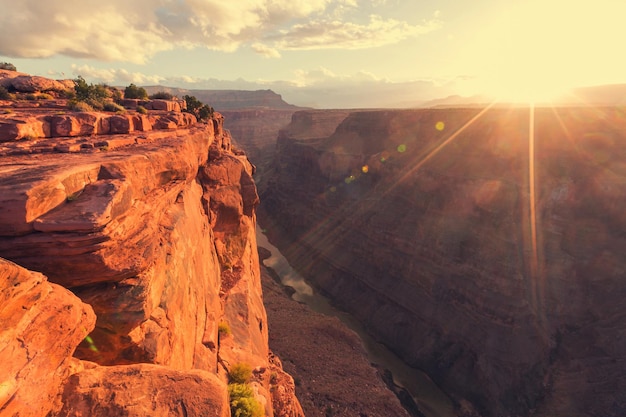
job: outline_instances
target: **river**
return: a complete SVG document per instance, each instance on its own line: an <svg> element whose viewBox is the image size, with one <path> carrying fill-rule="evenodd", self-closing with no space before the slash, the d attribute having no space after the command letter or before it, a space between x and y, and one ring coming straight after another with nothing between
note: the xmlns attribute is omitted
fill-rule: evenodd
<svg viewBox="0 0 626 417"><path fill-rule="evenodd" d="M367 352L369 361L391 372L395 384L402 387L410 394L422 413L428 417L456 417L453 406L451 401L425 373L409 366L382 344L376 341L366 333L362 325L350 315L333 307L327 298L315 292L300 274L291 267L287 260L274 245L270 243L261 228L257 225L257 245L271 251L272 256L264 260L263 264L274 271L279 277L283 285L292 287L295 291L292 297L295 301L305 303L313 310L319 313L339 318L344 324L359 335Z"/></svg>

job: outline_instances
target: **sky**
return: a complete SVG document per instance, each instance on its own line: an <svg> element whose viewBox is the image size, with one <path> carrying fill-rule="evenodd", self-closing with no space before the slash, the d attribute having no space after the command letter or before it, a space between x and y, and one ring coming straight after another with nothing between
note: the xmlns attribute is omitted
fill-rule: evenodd
<svg viewBox="0 0 626 417"><path fill-rule="evenodd" d="M546 99L570 87L626 83L626 56L623 52L626 35L626 0L229 0L0 0L0 61L13 63L19 71L54 78L75 78L81 74L88 82L122 86L132 83L198 89L272 89L292 104L322 108L401 107L451 95L487 94L510 100Z"/></svg>

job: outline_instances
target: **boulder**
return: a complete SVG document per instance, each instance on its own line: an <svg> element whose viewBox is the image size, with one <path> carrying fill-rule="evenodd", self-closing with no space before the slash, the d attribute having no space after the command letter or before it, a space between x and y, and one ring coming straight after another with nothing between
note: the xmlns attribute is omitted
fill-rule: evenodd
<svg viewBox="0 0 626 417"><path fill-rule="evenodd" d="M114 115L109 118L110 128L110 134L126 134L134 131L134 126L131 116L123 115Z"/></svg>
<svg viewBox="0 0 626 417"><path fill-rule="evenodd" d="M0 143L5 142L28 138L33 138L50 137L50 124L46 120L31 116L23 116L21 117L16 117L0 119Z"/></svg>
<svg viewBox="0 0 626 417"><path fill-rule="evenodd" d="M197 416L230 417L230 410L226 384L214 374L201 370L178 371L157 365L145 364L123 366L97 367L74 374L69 379L62 396L63 407L53 416L58 417L80 417L84 416L97 417L142 417L146 416L159 417L177 417Z"/></svg>
<svg viewBox="0 0 626 417"><path fill-rule="evenodd" d="M168 111L180 112L181 108L178 102L171 100L156 99L150 101L150 105L151 109L155 110Z"/></svg>
<svg viewBox="0 0 626 417"><path fill-rule="evenodd" d="M8 416L18 415L22 417L43 416L51 409L53 400L70 370L70 361L75 348L93 328L95 323L95 316L91 307L83 303L69 291L55 284L49 283L43 274L26 270L0 257L0 351L0 414Z"/></svg>
<svg viewBox="0 0 626 417"><path fill-rule="evenodd" d="M56 91L62 91L67 89L66 85L61 82L47 78L38 76L22 75L11 79L11 86L18 91L27 93L49 91L53 90Z"/></svg>

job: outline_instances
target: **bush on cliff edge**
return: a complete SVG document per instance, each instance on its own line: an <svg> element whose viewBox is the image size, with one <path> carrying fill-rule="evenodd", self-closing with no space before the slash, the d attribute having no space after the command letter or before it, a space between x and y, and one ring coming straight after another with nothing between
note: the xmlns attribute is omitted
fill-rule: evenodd
<svg viewBox="0 0 626 417"><path fill-rule="evenodd" d="M0 65L0 69L12 71L17 71L17 68L13 64L6 62L1 62Z"/></svg>
<svg viewBox="0 0 626 417"><path fill-rule="evenodd" d="M234 417L262 417L264 413L262 406L254 397L253 389L248 384L229 384L228 390L230 398L231 414Z"/></svg>
<svg viewBox="0 0 626 417"><path fill-rule="evenodd" d="M194 114L199 121L207 121L213 116L214 110L213 108L203 103L194 96L185 95L183 98L186 103L186 110L184 111Z"/></svg>
<svg viewBox="0 0 626 417"><path fill-rule="evenodd" d="M110 103L114 97L119 96L116 93L117 90L104 84L100 84L96 85L87 83L83 77L79 75L74 81L74 97L69 103L69 107L74 110L81 111L80 108L87 108L83 105L78 103L85 103L93 109L99 110L103 110L106 103Z"/></svg>
<svg viewBox="0 0 626 417"><path fill-rule="evenodd" d="M148 95L145 89L141 87L136 86L136 85L132 83L124 89L124 98L129 99L147 99Z"/></svg>
<svg viewBox="0 0 626 417"><path fill-rule="evenodd" d="M248 383L252 376L252 370L251 366L245 363L236 363L229 370L229 381L228 390L230 399L231 415L235 417L262 417L264 414L263 406L255 399L253 389Z"/></svg>
<svg viewBox="0 0 626 417"><path fill-rule="evenodd" d="M231 383L238 384L243 384L247 383L250 379L252 375L252 370L249 364L243 363L238 363L233 365L229 371L229 378Z"/></svg>

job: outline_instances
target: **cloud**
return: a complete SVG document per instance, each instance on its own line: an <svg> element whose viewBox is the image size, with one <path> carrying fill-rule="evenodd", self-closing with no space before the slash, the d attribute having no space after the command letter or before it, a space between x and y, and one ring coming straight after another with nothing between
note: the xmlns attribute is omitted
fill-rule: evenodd
<svg viewBox="0 0 626 417"><path fill-rule="evenodd" d="M124 69L105 69L95 68L91 66L85 65L80 66L72 65L72 71L75 76L81 76L88 80L98 83L105 83L115 85L126 85L132 83L141 85L158 84L166 81L166 78L158 75L148 75L138 72L130 72Z"/></svg>
<svg viewBox="0 0 626 417"><path fill-rule="evenodd" d="M235 51L243 45L250 45L256 52L269 57L278 57L282 49L361 48L386 44L437 28L437 19L417 25L373 15L365 25L354 22L358 15L357 0L163 0L157 2L150 0L82 0L74 3L63 0L0 0L0 55L18 58L44 58L58 55L107 61L145 63L157 53L177 48L206 48L223 51Z"/></svg>
<svg viewBox="0 0 626 417"><path fill-rule="evenodd" d="M280 52L276 49L270 47L266 45L260 43L256 43L251 45L252 49L257 53L262 55L268 58L280 58L281 56Z"/></svg>
<svg viewBox="0 0 626 417"><path fill-rule="evenodd" d="M159 51L170 49L173 44L163 37L164 31L153 21L144 19L140 6L147 6L147 0L139 0L129 5L123 2L97 2L93 0L86 0L78 2L66 2L62 0L48 0L44 2L33 0L24 0L17 2L9 0L0 0L0 48L0 53L9 56L31 58L43 58L59 54L75 57L88 57L109 60L122 60L143 63L147 57Z"/></svg>
<svg viewBox="0 0 626 417"><path fill-rule="evenodd" d="M78 66L74 65L72 69L74 76L82 75L89 83L102 83L122 87L132 83L139 85L160 85L164 87L174 87L191 90L248 90L271 89L281 95L287 102L298 105L322 108L350 108L399 107L414 106L427 100L448 96L454 93L454 82L443 83L436 80L418 80L403 82L394 82L366 71L358 71L351 74L339 74L321 66L314 69L295 71L292 79L277 81L258 80L252 81L242 79L228 80L194 77L184 75L173 77L164 77L112 68L97 68L87 65Z"/></svg>
<svg viewBox="0 0 626 417"><path fill-rule="evenodd" d="M318 87L327 86L343 86L367 83L387 83L387 79L381 78L372 73L365 71L361 71L351 74L337 74L324 67L320 67L312 70L296 70L294 73L294 79L290 80L291 85L299 87L310 87L314 86Z"/></svg>
<svg viewBox="0 0 626 417"><path fill-rule="evenodd" d="M315 20L307 23L295 25L274 38L274 44L278 49L293 50L328 49L359 49L382 46L430 32L441 27L441 22L435 18L417 25L412 25L406 22L390 19L386 19L376 15L371 15L368 24L361 24L336 20Z"/></svg>

